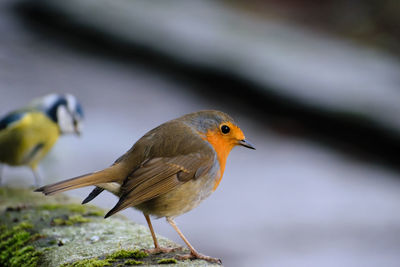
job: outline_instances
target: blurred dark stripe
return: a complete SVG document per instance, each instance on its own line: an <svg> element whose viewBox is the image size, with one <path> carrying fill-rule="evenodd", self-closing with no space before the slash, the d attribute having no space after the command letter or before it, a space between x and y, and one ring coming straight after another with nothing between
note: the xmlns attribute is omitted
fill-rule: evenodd
<svg viewBox="0 0 400 267"><path fill-rule="evenodd" d="M259 86L250 81L234 75L220 69L205 68L180 61L163 53L137 43L116 38L106 33L71 20L59 10L52 9L38 1L26 1L15 5L15 10L24 24L37 34L58 46L110 60L114 60L129 65L139 66L151 72L155 72L168 77L176 82L184 84L200 97L204 98L211 103L221 107L225 106L247 115L263 126L285 135L309 139L318 142L365 161L383 164L400 171L400 157L396 155L400 150L400 134L375 121L358 114L351 114L316 108L309 104L297 102L290 98L273 93L269 88Z"/></svg>

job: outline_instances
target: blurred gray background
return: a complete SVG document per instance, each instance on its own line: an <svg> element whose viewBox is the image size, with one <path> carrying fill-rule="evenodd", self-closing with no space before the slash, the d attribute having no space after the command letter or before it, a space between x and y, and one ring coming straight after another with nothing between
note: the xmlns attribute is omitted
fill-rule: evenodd
<svg viewBox="0 0 400 267"><path fill-rule="evenodd" d="M327 0L316 3L312 1L211 1L133 1L123 0L17 1L5 0L0 2L0 115L22 106L35 97L53 92L68 92L77 96L83 105L86 117L82 137L63 136L40 166L45 184L101 169L109 165L147 131L163 122L199 109L220 109L234 117L250 141L256 145L256 151L236 147L229 156L223 181L217 191L198 208L177 218L177 223L195 247L202 253L223 259L224 266L400 266L400 177L399 173L400 125L400 97L399 26L400 8L397 1L359 1ZM30 186L34 180L28 168L5 168L3 172L5 183L10 186ZM154 220L154 227L158 233L183 244L175 232L164 220ZM104 193L93 202L104 208L112 208L118 199L108 193ZM134 221L146 224L141 212L129 209L122 213ZM90 187L67 193L80 199L90 192Z"/></svg>

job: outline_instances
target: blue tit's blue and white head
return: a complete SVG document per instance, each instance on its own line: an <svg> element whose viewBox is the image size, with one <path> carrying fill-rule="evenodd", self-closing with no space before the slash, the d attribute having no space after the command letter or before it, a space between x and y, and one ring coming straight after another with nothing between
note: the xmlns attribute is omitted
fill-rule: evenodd
<svg viewBox="0 0 400 267"><path fill-rule="evenodd" d="M50 94L32 101L30 106L36 109L42 110L46 114L56 123L58 124L61 134L75 133L79 135L81 131L83 116L84 116L82 107L78 101L73 95L69 94Z"/></svg>

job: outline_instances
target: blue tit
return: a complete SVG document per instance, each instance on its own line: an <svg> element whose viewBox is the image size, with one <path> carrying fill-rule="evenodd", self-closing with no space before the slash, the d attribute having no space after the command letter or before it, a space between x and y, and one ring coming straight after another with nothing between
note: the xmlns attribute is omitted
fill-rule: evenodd
<svg viewBox="0 0 400 267"><path fill-rule="evenodd" d="M29 166L33 172L36 186L40 184L40 178L37 172L37 167L40 162L53 146L61 134L75 133L79 135L81 130L81 122L83 118L83 111L81 106L77 99L71 94L50 94L34 100L27 106L23 108L9 113L0 119L0 162L12 166Z"/></svg>

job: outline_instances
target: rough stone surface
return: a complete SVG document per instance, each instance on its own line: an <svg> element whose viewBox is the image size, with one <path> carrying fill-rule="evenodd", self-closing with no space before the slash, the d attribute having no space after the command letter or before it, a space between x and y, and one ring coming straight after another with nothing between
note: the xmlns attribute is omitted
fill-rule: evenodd
<svg viewBox="0 0 400 267"><path fill-rule="evenodd" d="M11 229L15 226L28 223L34 227L28 227L31 234L36 236L30 243L41 256L39 266L53 266L66 265L88 259L99 259L98 263L107 258L111 254L123 250L133 251L151 248L153 244L151 236L147 227L129 221L123 217L118 215L113 218L103 219L104 211L94 206L82 205L63 195L58 195L51 197L45 197L28 189L0 188L0 207L1 215L0 219L1 231L5 233L4 228ZM160 260L174 258L177 254L188 253L186 249L181 248L177 252L151 255L140 260L147 266L156 266ZM177 266L220 266L200 260L189 261L177 261ZM158 237L160 244L165 247L178 247L180 246L163 237ZM137 259L134 258L124 258L112 261L108 266L123 266L126 261ZM81 262L90 267L87 262Z"/></svg>

